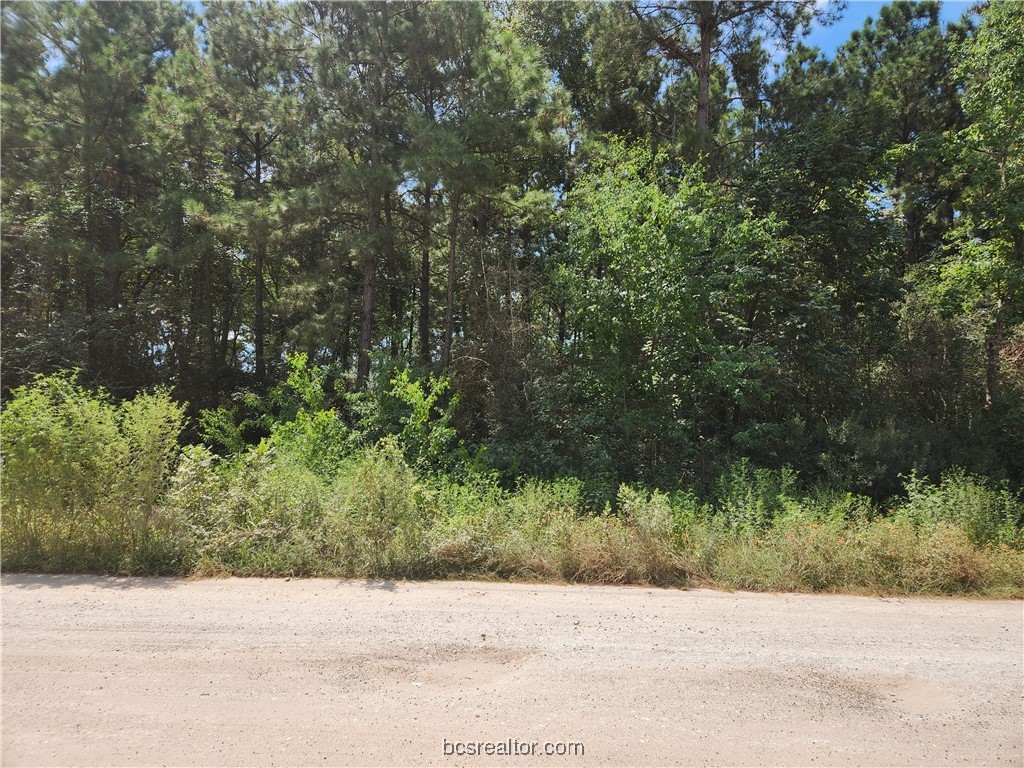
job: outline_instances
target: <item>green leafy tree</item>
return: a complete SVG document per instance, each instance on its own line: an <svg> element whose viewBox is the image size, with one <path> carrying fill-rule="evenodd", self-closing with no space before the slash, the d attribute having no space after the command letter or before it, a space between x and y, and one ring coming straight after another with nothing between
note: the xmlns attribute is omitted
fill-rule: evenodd
<svg viewBox="0 0 1024 768"><path fill-rule="evenodd" d="M705 179L699 165L680 177L664 173L666 159L616 145L601 170L581 181L570 198L570 240L573 256L575 352L592 375L587 398L593 398L617 433L616 464L638 474L669 466L677 471L699 451L764 449L763 441L772 437L757 420L764 404L777 394L789 342L799 340L826 309L816 283L803 277L795 245L781 237L782 225L774 216L759 216L738 204L734 194Z"/></svg>
<svg viewBox="0 0 1024 768"><path fill-rule="evenodd" d="M959 194L956 205L960 215L948 239L947 257L938 264L940 289L969 313L975 314L985 329L985 355L986 407L991 407L997 396L1000 354L1006 342L1007 328L1021 324L1024 298L1024 117L1020 106L1024 103L1024 53L1016 39L1024 14L1019 6L995 3L984 11L982 24L976 35L958 46L959 72L965 83L963 101L971 123L966 128L952 135L951 153L956 161L953 173Z"/></svg>

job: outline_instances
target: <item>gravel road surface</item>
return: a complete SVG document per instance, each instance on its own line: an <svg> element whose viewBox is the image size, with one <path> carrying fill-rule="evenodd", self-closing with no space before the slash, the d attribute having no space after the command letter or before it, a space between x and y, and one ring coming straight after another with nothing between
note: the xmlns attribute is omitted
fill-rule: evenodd
<svg viewBox="0 0 1024 768"><path fill-rule="evenodd" d="M910 599L460 582L401 583L321 580L197 580L8 575L2 581L2 757L4 765L742 765L1024 765L1024 602Z"/></svg>

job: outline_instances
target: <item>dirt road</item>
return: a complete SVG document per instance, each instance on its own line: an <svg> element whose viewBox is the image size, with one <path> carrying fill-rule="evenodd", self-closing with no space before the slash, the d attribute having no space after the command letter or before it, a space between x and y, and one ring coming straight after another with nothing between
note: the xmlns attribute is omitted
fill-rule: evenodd
<svg viewBox="0 0 1024 768"><path fill-rule="evenodd" d="M514 765L1024 765L1024 608L1019 601L922 600L478 583L375 583L320 580L248 580L116 579L14 575L3 578L2 747L4 765L392 765L397 764Z"/></svg>

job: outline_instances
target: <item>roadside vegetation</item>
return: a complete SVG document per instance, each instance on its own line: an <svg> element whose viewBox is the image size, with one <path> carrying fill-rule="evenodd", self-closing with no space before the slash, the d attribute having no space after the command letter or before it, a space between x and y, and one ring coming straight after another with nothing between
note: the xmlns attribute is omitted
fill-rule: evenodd
<svg viewBox="0 0 1024 768"><path fill-rule="evenodd" d="M738 460L703 494L682 486L662 491L623 483L613 493L584 479L523 480L511 486L478 467L454 441L446 409L426 405L447 386L444 380L413 381L399 375L385 395L393 422L393 432L380 437L375 419L364 417L355 431L323 404L322 379L298 357L287 383L272 394L280 415L267 421L270 435L251 447L239 441L216 411L204 414L207 442L178 448L184 410L162 389L118 403L102 392L86 391L68 374L50 376L15 391L3 415L2 549L4 570L139 574L541 579L581 582L698 585L757 590L847 591L889 594L1024 595L1024 502L1006 489L956 470L934 483L913 475L904 479L903 493L882 505L862 496L804 486L795 471L762 469ZM436 470L438 456L461 457Z"/></svg>
<svg viewBox="0 0 1024 768"><path fill-rule="evenodd" d="M932 0L896 1L876 9L855 3L656 0L545 2L82 2L4 2L0 82L0 381L4 568L115 573L255 574L542 579L897 593L1024 594L1024 141L1024 3L981 2L959 10ZM843 14L857 26L838 47L821 32Z"/></svg>

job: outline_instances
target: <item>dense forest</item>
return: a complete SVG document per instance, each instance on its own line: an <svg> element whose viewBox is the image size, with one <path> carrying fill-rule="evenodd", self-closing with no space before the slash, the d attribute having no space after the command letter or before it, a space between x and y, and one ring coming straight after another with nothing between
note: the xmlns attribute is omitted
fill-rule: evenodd
<svg viewBox="0 0 1024 768"><path fill-rule="evenodd" d="M894 2L829 55L806 43L807 32L843 14L844 7L815 1L625 2L3 3L2 363L9 463L25 439L9 404L98 393L101 412L157 396L181 405L182 442L206 443L210 460L251 455L283 434L303 435L307 469L322 474L384 438L417 473L491 477L500 489L575 477L590 508L628 506L628 485L715 497L734 478L798 478L801 486L862 495L878 505L951 475L1014 495L1024 477L1024 4L1004 2L975 6L958 23L941 23L938 2Z"/></svg>

